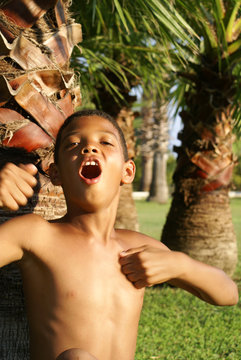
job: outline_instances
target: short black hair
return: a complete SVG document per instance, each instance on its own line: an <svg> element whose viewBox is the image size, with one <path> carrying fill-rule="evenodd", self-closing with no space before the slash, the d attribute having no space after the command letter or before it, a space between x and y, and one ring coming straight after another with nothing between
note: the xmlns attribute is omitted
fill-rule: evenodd
<svg viewBox="0 0 241 360"><path fill-rule="evenodd" d="M128 153L126 141L123 133L116 120L113 118L108 114L100 110L92 109L84 109L86 110L81 110L76 112L72 114L68 117L66 119L60 128L57 135L55 144L54 155L54 160L57 165L58 161L58 154L61 141L61 137L64 129L70 124L72 120L78 117L98 116L107 120L115 127L118 132L120 139L124 157L124 160L127 161L129 157L128 158Z"/></svg>

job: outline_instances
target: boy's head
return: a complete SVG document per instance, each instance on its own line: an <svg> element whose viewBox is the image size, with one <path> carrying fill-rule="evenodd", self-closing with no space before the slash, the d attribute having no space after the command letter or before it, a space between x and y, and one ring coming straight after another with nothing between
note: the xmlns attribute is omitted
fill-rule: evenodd
<svg viewBox="0 0 241 360"><path fill-rule="evenodd" d="M62 134L65 128L71 123L73 119L77 118L86 117L97 116L104 119L108 120L115 128L118 132L123 152L125 162L126 161L128 160L128 152L126 143L123 132L122 131L118 124L111 116L104 112L99 110L94 110L90 109L88 110L84 110L78 111L69 116L64 122L62 126L61 126L57 135L55 146L54 155L54 161L57 165L59 156L58 158L59 149L61 142L62 138Z"/></svg>
<svg viewBox="0 0 241 360"><path fill-rule="evenodd" d="M64 192L68 209L75 207L90 211L96 211L100 209L108 208L112 203L117 204L114 200L119 198L120 185L125 184L129 184L133 181L135 173L135 163L130 159L128 159L126 143L122 131L114 120L108 115L102 112L94 110L85 110L76 113L67 118L60 130L57 137L55 151L55 163L50 165L50 175L53 185L62 185Z"/></svg>

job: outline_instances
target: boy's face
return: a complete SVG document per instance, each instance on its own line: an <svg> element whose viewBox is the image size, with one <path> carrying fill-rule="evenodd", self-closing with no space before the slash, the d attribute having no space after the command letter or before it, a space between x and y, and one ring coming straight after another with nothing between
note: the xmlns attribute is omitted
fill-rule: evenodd
<svg viewBox="0 0 241 360"><path fill-rule="evenodd" d="M108 206L119 193L121 183L131 183L134 177L135 167L133 161L129 160L125 163L120 137L116 128L106 119L96 116L87 116L85 117L75 118L63 131L61 138L61 143L59 149L59 158L58 165L54 165L55 171L52 170L52 180L55 185L62 185L68 206L77 206L89 211Z"/></svg>

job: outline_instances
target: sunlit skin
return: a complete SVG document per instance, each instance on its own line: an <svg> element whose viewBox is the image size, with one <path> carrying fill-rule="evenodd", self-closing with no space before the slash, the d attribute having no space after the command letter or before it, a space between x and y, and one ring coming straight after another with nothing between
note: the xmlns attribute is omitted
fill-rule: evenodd
<svg viewBox="0 0 241 360"><path fill-rule="evenodd" d="M121 186L132 182L135 174L135 166L132 160L125 161L118 132L108 120L95 116L89 116L74 119L63 131L58 163L51 165L51 174L52 182L63 187L67 205L67 214L59 220L48 222L34 214L16 218L0 226L0 265L2 266L14 261L18 261L22 274L30 327L31 349L31 360L71 360L75 359L118 360L134 360L138 325L143 299L145 287L167 281L184 289L210 303L218 305L232 305L238 302L237 288L234 282L220 270L196 261L181 253L171 251L161 243L147 236L127 230L115 230L114 226Z"/></svg>

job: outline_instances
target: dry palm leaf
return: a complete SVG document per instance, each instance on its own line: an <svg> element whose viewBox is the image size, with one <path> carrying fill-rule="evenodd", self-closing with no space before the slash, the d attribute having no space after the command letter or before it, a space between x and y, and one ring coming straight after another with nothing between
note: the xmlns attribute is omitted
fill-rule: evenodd
<svg viewBox="0 0 241 360"><path fill-rule="evenodd" d="M58 130L65 118L74 112L75 107L79 106L81 102L80 90L74 72L69 66L69 60L73 49L82 39L81 26L73 21L68 14L69 1L59 0L13 0L9 1L0 1L0 132L3 146L23 147L28 151L43 149L52 149Z"/></svg>

